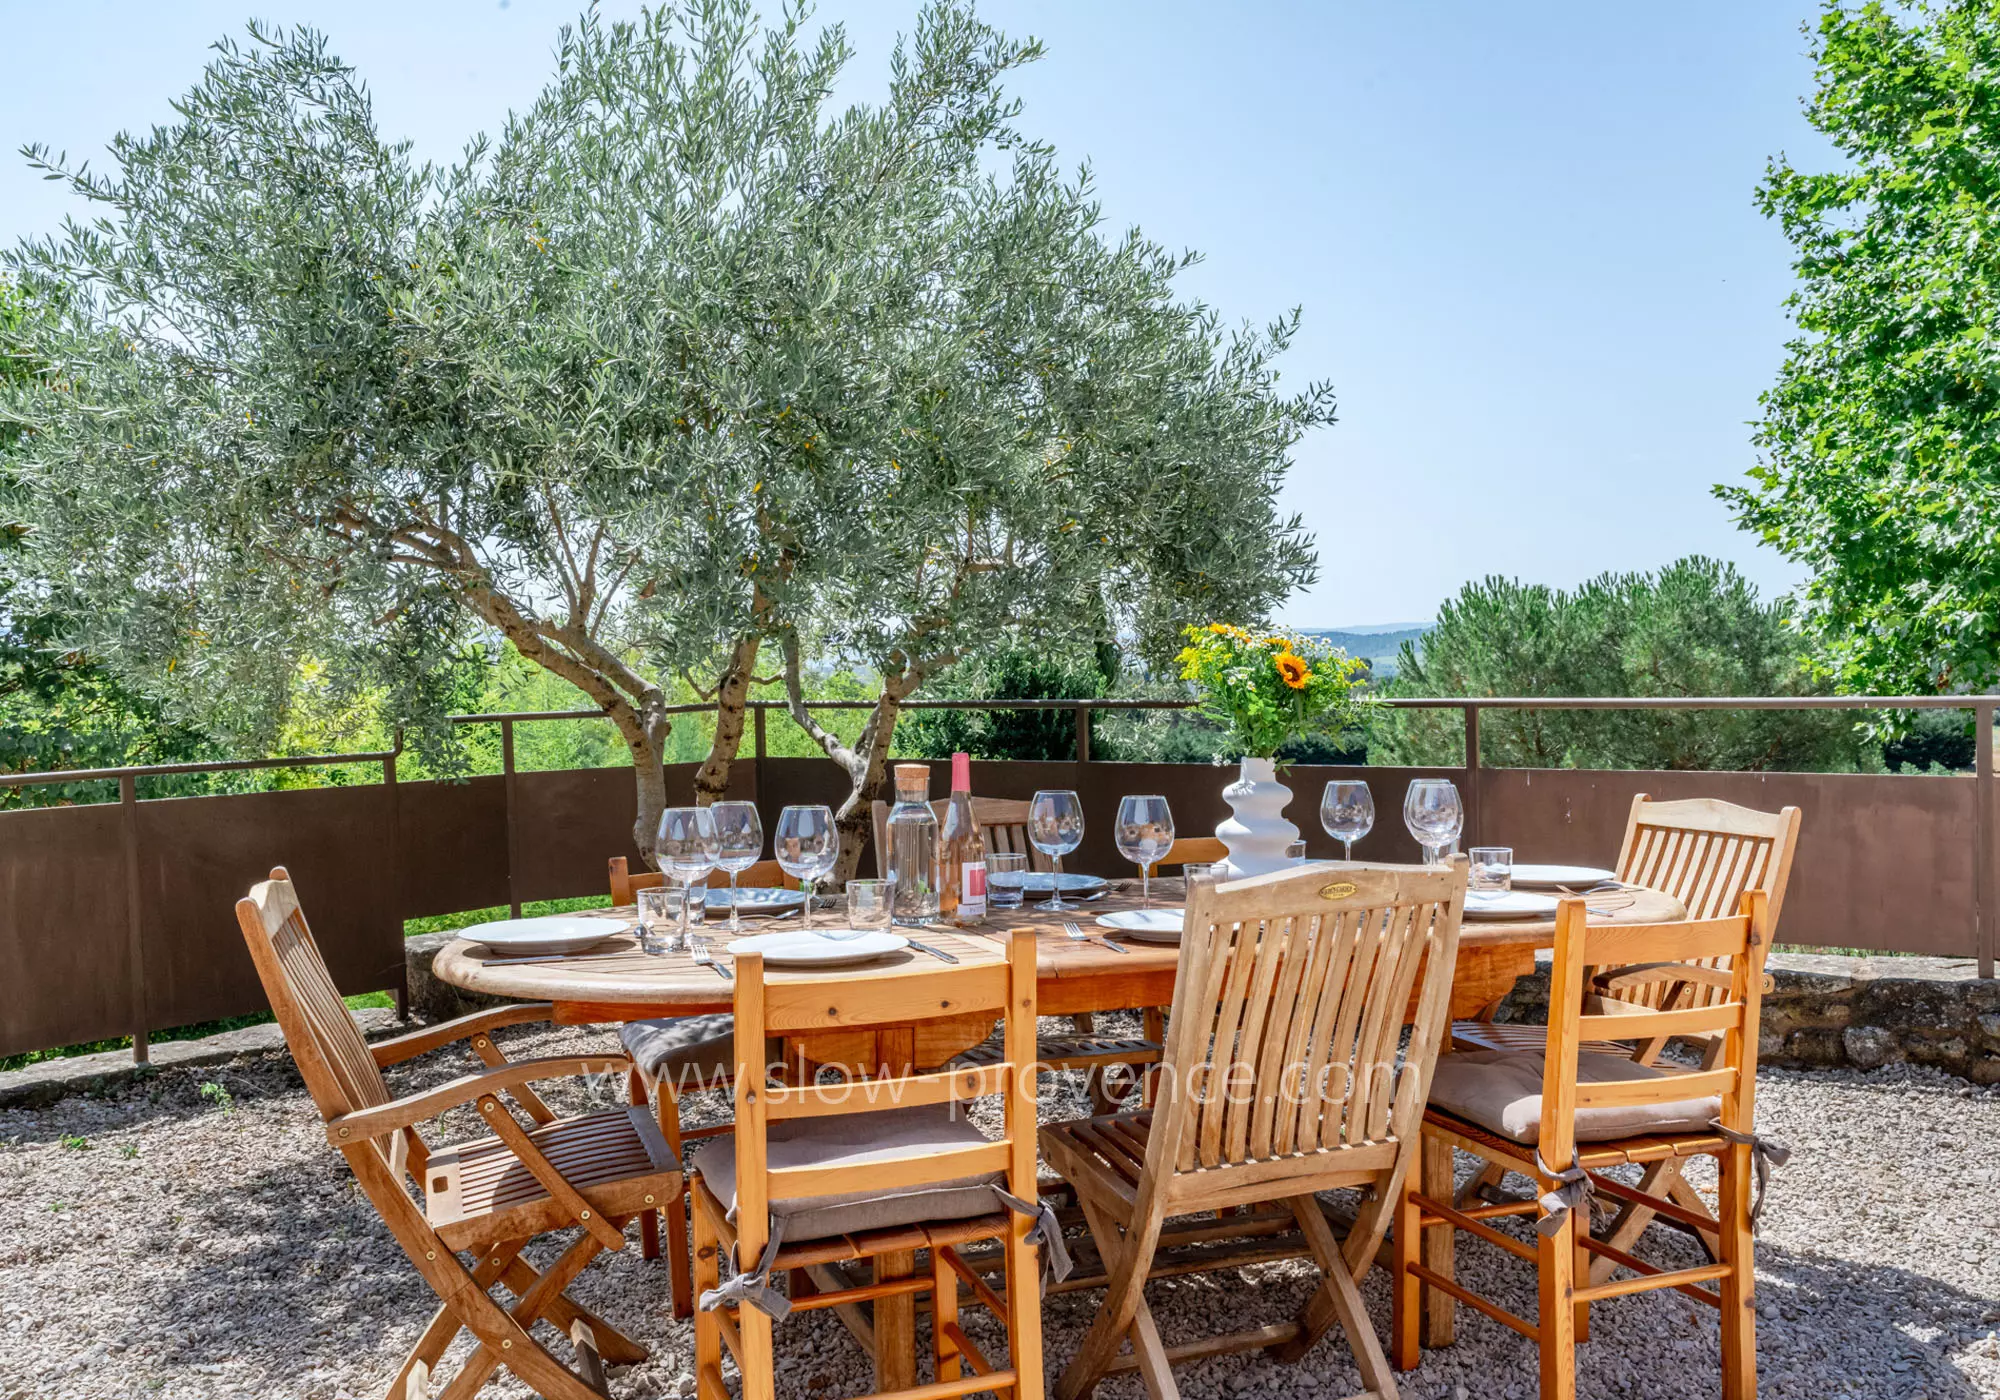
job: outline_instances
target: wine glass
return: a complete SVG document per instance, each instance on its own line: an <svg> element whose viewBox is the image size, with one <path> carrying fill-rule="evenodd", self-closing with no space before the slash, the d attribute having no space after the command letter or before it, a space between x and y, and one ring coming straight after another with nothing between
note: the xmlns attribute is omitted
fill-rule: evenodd
<svg viewBox="0 0 2000 1400"><path fill-rule="evenodd" d="M1027 824L1028 839L1036 849L1051 857L1053 865L1051 899L1040 907L1050 911L1066 911L1076 909L1079 905L1061 900L1061 857L1077 848L1081 841L1084 828L1083 812L1078 794L1071 790L1045 790L1034 793Z"/></svg>
<svg viewBox="0 0 2000 1400"><path fill-rule="evenodd" d="M1320 810L1323 830L1344 843L1346 860L1352 861L1352 843L1371 832L1375 819L1375 811L1371 792L1366 782L1358 780L1335 780L1326 783Z"/></svg>
<svg viewBox="0 0 2000 1400"><path fill-rule="evenodd" d="M1463 823L1463 809L1459 793L1452 781L1436 778L1412 779L1406 794L1404 813L1406 825L1413 837L1423 844L1425 863L1437 863L1444 850L1457 842Z"/></svg>
<svg viewBox="0 0 2000 1400"><path fill-rule="evenodd" d="M1121 801L1114 832L1117 848L1122 856L1140 865L1142 882L1142 908L1150 908L1150 869L1172 846L1175 834L1171 812L1167 801L1162 795L1125 796Z"/></svg>
<svg viewBox="0 0 2000 1400"><path fill-rule="evenodd" d="M660 819L656 849L663 871L682 885L683 891L678 947L686 947L689 927L689 905L695 898L696 881L703 881L714 868L719 848L715 823L708 808L689 806L668 808Z"/></svg>
<svg viewBox="0 0 2000 1400"><path fill-rule="evenodd" d="M729 873L729 929L732 937L740 931L737 879L740 873L755 864L763 850L763 833L760 818L754 803L746 801L724 801L713 804L709 809L715 825L718 843L717 866Z"/></svg>
<svg viewBox="0 0 2000 1400"><path fill-rule="evenodd" d="M805 895L804 927L810 932L813 912L813 895L816 884L834 871L838 861L839 840L831 809L824 805L794 805L783 808L774 838L774 855L785 873L801 881Z"/></svg>

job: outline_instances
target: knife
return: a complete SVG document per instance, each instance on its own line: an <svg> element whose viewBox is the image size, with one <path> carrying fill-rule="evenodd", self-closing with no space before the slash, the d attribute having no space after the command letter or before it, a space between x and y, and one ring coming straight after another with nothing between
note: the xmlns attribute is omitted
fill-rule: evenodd
<svg viewBox="0 0 2000 1400"><path fill-rule="evenodd" d="M948 963L957 964L960 959L935 947L915 940L908 940L907 946L937 958Z"/></svg>

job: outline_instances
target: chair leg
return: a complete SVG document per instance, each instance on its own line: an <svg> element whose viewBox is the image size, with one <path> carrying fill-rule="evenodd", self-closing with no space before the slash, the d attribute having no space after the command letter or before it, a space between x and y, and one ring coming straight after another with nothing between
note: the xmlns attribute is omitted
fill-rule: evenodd
<svg viewBox="0 0 2000 1400"><path fill-rule="evenodd" d="M1458 1189L1451 1198L1451 1203L1462 1211L1468 1204L1477 1205L1483 1201L1485 1191L1500 1186L1506 1174L1506 1167L1494 1162L1482 1162L1479 1168L1463 1187ZM1434 1199L1443 1200L1444 1196L1433 1196Z"/></svg>
<svg viewBox="0 0 2000 1400"><path fill-rule="evenodd" d="M1540 1400L1575 1400L1574 1272L1577 1250L1578 1211L1567 1212L1561 1227L1554 1235L1537 1235Z"/></svg>
<svg viewBox="0 0 2000 1400"><path fill-rule="evenodd" d="M695 1378L697 1400L728 1400L728 1391L721 1372L723 1346L719 1314L698 1311L693 1318ZM719 1242L713 1225L704 1209L698 1206L693 1212L693 1246L692 1273L693 1285L705 1292L720 1285Z"/></svg>
<svg viewBox="0 0 2000 1400"><path fill-rule="evenodd" d="M600 1354L609 1365L637 1365L648 1358L648 1351L601 1318L563 1294L553 1298L543 1315L559 1329L566 1332L576 1321L582 1321L591 1328ZM539 1274L523 1259L517 1258L508 1265L501 1281L518 1296L524 1296L539 1278Z"/></svg>
<svg viewBox="0 0 2000 1400"><path fill-rule="evenodd" d="M1749 1196L1752 1167L1748 1145L1731 1145L1719 1158L1719 1255L1729 1271L1719 1282L1723 1394L1725 1400L1756 1400L1756 1341L1754 1287L1754 1243L1749 1218Z"/></svg>
<svg viewBox="0 0 2000 1400"><path fill-rule="evenodd" d="M1158 1330L1143 1294L1159 1239L1160 1219L1134 1223L1130 1232L1121 1232L1117 1221L1089 1194L1079 1190L1078 1199L1108 1275L1106 1298L1079 1348L1057 1383L1058 1400L1084 1400L1104 1377L1122 1342L1129 1337L1143 1382L1152 1400L1177 1400L1178 1393ZM1010 1281L1010 1299L1018 1286Z"/></svg>
<svg viewBox="0 0 2000 1400"><path fill-rule="evenodd" d="M1433 1200L1442 1201L1452 1198L1455 1175L1454 1149L1448 1144L1425 1134L1420 1147L1420 1177L1422 1194ZM1422 1290L1423 1344L1436 1349L1455 1343L1455 1299L1441 1290L1428 1287ZM1446 1224L1424 1231L1420 1244L1423 1266L1446 1279L1455 1279L1455 1231Z"/></svg>
<svg viewBox="0 0 2000 1400"><path fill-rule="evenodd" d="M1354 1274L1314 1196L1304 1195L1286 1201L1324 1278L1300 1315L1298 1337L1274 1350L1278 1360L1289 1362L1301 1360L1336 1321L1345 1333L1365 1386L1380 1400L1393 1400L1397 1393L1393 1376L1356 1285Z"/></svg>
<svg viewBox="0 0 2000 1400"><path fill-rule="evenodd" d="M549 1309L604 1246L586 1231L542 1274L508 1312L525 1331L546 1315ZM530 1336L505 1355L505 1364L532 1390L551 1400L602 1400L600 1393L593 1390ZM491 1344L482 1344L464 1364L437 1400L471 1400L503 1364L503 1352Z"/></svg>
<svg viewBox="0 0 2000 1400"><path fill-rule="evenodd" d="M642 1256L646 1260L658 1259L659 1255L659 1211L649 1209L640 1215ZM650 1103L644 1078L638 1068L628 1071L627 1080L628 1102L634 1106L642 1107Z"/></svg>
<svg viewBox="0 0 2000 1400"><path fill-rule="evenodd" d="M665 1248L668 1256L673 1314L678 1319L692 1318L694 1310L694 1285L691 1268L688 1228L689 1200L685 1187L676 1200L663 1204L662 1213L665 1224ZM662 1134L675 1154L685 1165L684 1147L677 1089L663 1074L656 1087L657 1117Z"/></svg>
<svg viewBox="0 0 2000 1400"><path fill-rule="evenodd" d="M965 1370L958 1348L948 1331L958 1322L958 1277L948 1264L947 1246L933 1246L931 1251L933 1352L935 1367L934 1381L941 1383L961 1378Z"/></svg>
<svg viewBox="0 0 2000 1400"><path fill-rule="evenodd" d="M425 1331L411 1349L387 1392L387 1400L406 1400L409 1380L419 1365L427 1372L435 1367L462 1327L457 1315L447 1306L441 1306L434 1314ZM493 1246L475 1265L472 1274L474 1284L483 1291L502 1279L529 1240L525 1238ZM516 1289L517 1294L526 1290Z"/></svg>
<svg viewBox="0 0 2000 1400"><path fill-rule="evenodd" d="M1418 1191L1407 1183L1399 1197L1393 1237L1394 1255L1394 1275L1392 1283L1392 1360L1396 1369L1408 1371L1421 1365L1420 1343L1422 1303L1422 1282L1410 1269L1418 1263L1421 1210Z"/></svg>

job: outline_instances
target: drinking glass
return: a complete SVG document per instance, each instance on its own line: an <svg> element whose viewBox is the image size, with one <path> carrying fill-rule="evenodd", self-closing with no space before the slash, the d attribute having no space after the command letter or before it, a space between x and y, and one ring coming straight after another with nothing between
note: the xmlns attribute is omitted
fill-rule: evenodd
<svg viewBox="0 0 2000 1400"><path fill-rule="evenodd" d="M671 925L667 898L668 890L663 887L650 887L636 892L639 938L642 952L653 954L672 950L656 940L670 940L669 929Z"/></svg>
<svg viewBox="0 0 2000 1400"><path fill-rule="evenodd" d="M1407 791L1404 806L1405 823L1412 836L1422 844L1426 863L1437 863L1446 849L1456 843L1463 826L1463 811L1460 796L1454 784L1446 779L1412 779Z"/></svg>
<svg viewBox="0 0 2000 1400"><path fill-rule="evenodd" d="M1301 863L1305 861L1307 854L1307 842L1302 838L1288 844L1286 854L1287 860L1293 863Z"/></svg>
<svg viewBox="0 0 2000 1400"><path fill-rule="evenodd" d="M1352 843L1369 833L1374 824L1375 812L1371 792L1366 782L1358 780L1335 780L1327 783L1323 795L1320 812L1323 829L1330 835L1343 842L1346 860L1352 861Z"/></svg>
<svg viewBox="0 0 2000 1400"><path fill-rule="evenodd" d="M729 927L732 937L740 932L737 879L740 873L754 865L761 855L763 847L763 830L755 804L747 801L723 801L709 807L716 829L718 844L717 866L729 873Z"/></svg>
<svg viewBox="0 0 2000 1400"><path fill-rule="evenodd" d="M715 867L719 847L715 823L709 808L689 806L669 808L662 816L658 830L656 853L664 871L679 882L688 895L682 906L680 924L680 946L685 947L689 920L688 906L697 896L693 894L697 881L703 881Z"/></svg>
<svg viewBox="0 0 2000 1400"><path fill-rule="evenodd" d="M1513 849L1506 847L1473 847L1469 853L1470 864L1469 883L1473 890L1489 893L1505 893L1510 890L1513 861Z"/></svg>
<svg viewBox="0 0 2000 1400"><path fill-rule="evenodd" d="M1123 856L1139 865L1142 879L1142 908L1150 908L1150 872L1152 867L1172 846L1175 833L1169 805L1162 795L1125 796L1121 801L1114 832L1117 848Z"/></svg>
<svg viewBox="0 0 2000 1400"><path fill-rule="evenodd" d="M865 932L887 930L891 925L893 913L893 882L881 879L856 879L848 881L845 888L847 927L840 936L856 937Z"/></svg>
<svg viewBox="0 0 2000 1400"><path fill-rule="evenodd" d="M1213 862L1189 863L1183 867L1184 884L1190 889L1197 884L1211 884L1224 882L1230 877L1229 863L1225 861Z"/></svg>
<svg viewBox="0 0 2000 1400"><path fill-rule="evenodd" d="M987 857L987 873L989 908L995 910L1010 910L1020 908L1024 900L1024 889L1028 863L1027 855L1017 852L990 852Z"/></svg>
<svg viewBox="0 0 2000 1400"><path fill-rule="evenodd" d="M774 839L774 854L783 872L801 881L805 895L804 927L811 930L814 890L817 882L831 874L838 862L839 840L831 809L824 805L794 805L783 808Z"/></svg>
<svg viewBox="0 0 2000 1400"><path fill-rule="evenodd" d="M1053 865L1051 899L1040 907L1050 911L1069 911L1080 907L1075 903L1061 900L1061 857L1077 848L1083 836L1084 820L1079 795L1073 790L1044 790L1034 793L1027 824L1028 839L1036 849L1051 857Z"/></svg>

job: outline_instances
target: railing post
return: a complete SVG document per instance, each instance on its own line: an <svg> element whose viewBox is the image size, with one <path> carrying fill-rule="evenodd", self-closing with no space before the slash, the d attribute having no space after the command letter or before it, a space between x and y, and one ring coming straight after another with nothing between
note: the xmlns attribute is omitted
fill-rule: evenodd
<svg viewBox="0 0 2000 1400"><path fill-rule="evenodd" d="M131 1031L133 1060L137 1065L149 1062L149 1025L142 939L138 812L135 777L129 774L119 778L122 836L125 862Z"/></svg>
<svg viewBox="0 0 2000 1400"><path fill-rule="evenodd" d="M1994 728L1996 701L1988 700L1975 705L1975 760L1974 855L1975 902L1974 943L1978 977L1985 979L1993 978L2000 909L1996 909L1995 836L1996 832Z"/></svg>
<svg viewBox="0 0 2000 1400"><path fill-rule="evenodd" d="M521 918L522 909L517 880L518 856L518 837L516 821L516 782L514 720L507 718L502 720L503 797L507 858L507 890L511 918Z"/></svg>
<svg viewBox="0 0 2000 1400"><path fill-rule="evenodd" d="M1463 706L1465 777L1463 800L1464 811L1463 815L1464 845L1468 850L1477 843L1477 835L1482 829L1480 825L1482 796L1480 738L1480 707L1468 704Z"/></svg>
<svg viewBox="0 0 2000 1400"><path fill-rule="evenodd" d="M403 736L399 729L394 733L392 749L382 761L382 779L387 809L387 881L389 893L389 913L400 945L404 929L401 877L400 806L398 760ZM400 966L393 994L398 1021L409 1021L409 988L406 958Z"/></svg>
<svg viewBox="0 0 2000 1400"><path fill-rule="evenodd" d="M1079 763L1087 763L1091 761L1091 711L1088 704L1079 704L1075 710L1076 737L1075 744L1075 761Z"/></svg>

